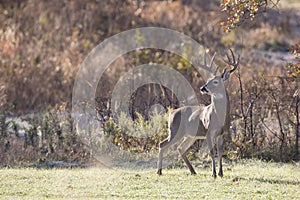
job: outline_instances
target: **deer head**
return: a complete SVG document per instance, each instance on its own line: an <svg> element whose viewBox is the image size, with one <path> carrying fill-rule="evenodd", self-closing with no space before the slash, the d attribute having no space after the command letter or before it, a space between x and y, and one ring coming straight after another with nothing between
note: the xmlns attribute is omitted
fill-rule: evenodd
<svg viewBox="0 0 300 200"><path fill-rule="evenodd" d="M214 54L211 60L209 65L207 65L206 58L206 53L204 56L204 65L201 65L201 67L208 71L210 73L211 77L206 83L205 85L200 88L201 93L206 93L212 95L220 95L224 93L225 89L224 83L237 68L239 64L240 59L240 55L238 53L238 58L236 59L232 50L230 49L229 49L231 53L231 57L226 53L227 60L223 60L224 62L230 66L234 67L229 70L225 67L222 73L218 75L217 76L218 66L216 70L212 70L212 67L215 57L216 54Z"/></svg>

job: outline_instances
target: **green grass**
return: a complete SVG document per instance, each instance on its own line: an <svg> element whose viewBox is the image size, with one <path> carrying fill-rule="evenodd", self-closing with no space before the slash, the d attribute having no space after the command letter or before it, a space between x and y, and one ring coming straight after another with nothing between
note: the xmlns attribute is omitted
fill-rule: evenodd
<svg viewBox="0 0 300 200"><path fill-rule="evenodd" d="M11 169L4 168L0 169L0 198L3 199L176 199L174 198L183 199L300 199L300 165L290 164L266 163L258 161L241 162L232 166L226 166L224 171L225 177L214 180L210 175L210 168L196 168L198 174L195 176L189 175L187 168L167 169L163 170L164 175L160 176L155 174L156 170L152 168L148 168L143 170L98 168L76 169L35 169L31 168Z"/></svg>

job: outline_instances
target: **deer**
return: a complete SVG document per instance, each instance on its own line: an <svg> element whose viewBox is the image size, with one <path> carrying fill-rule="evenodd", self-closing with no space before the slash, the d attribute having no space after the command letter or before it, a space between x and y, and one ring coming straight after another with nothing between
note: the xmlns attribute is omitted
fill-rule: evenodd
<svg viewBox="0 0 300 200"><path fill-rule="evenodd" d="M178 144L177 149L182 158L192 175L197 174L186 155L189 148L194 144L196 140L206 140L209 151L210 149L210 154L212 166L212 177L216 178L215 147L217 145L218 161L218 176L223 178L222 160L224 135L229 133L230 121L230 115L229 113L230 109L229 98L224 83L239 66L240 58L239 53L237 60L231 48L230 50L231 56L227 53L226 54L227 60L223 59L223 61L231 67L228 71L226 66L221 74L217 74L218 66L215 71L212 68L216 53L213 55L209 64L207 64L206 52L204 55L204 64L196 63L198 64L209 73L210 78L206 82L200 89L200 93L210 95L211 99L211 103L208 105L201 104L197 106L185 106L175 109L169 114L168 123L169 136L159 144L159 149L157 167L157 174L162 176L162 164L163 154L167 149L176 144Z"/></svg>

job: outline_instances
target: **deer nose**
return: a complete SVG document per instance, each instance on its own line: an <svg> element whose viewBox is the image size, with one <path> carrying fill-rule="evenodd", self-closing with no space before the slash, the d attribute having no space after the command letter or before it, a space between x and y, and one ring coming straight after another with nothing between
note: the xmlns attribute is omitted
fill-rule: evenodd
<svg viewBox="0 0 300 200"><path fill-rule="evenodd" d="M209 92L207 88L205 87L207 86L202 86L200 89L200 91L204 93L208 93Z"/></svg>

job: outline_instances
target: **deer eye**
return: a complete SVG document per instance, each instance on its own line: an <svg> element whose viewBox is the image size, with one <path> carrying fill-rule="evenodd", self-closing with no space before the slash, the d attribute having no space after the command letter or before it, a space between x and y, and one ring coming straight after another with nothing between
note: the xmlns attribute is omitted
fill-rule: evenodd
<svg viewBox="0 0 300 200"><path fill-rule="evenodd" d="M213 83L214 85L218 85L219 82L216 80L214 80Z"/></svg>

